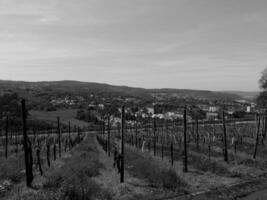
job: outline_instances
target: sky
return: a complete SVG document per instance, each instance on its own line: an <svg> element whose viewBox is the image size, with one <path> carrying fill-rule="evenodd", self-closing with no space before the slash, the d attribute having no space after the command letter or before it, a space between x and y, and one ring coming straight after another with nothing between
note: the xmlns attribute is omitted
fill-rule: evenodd
<svg viewBox="0 0 267 200"><path fill-rule="evenodd" d="M0 0L0 79L34 81L73 80L114 84L148 88L179 88L217 90L237 90L250 91L259 90L258 81L263 70L267 65L267 0L261 0Z"/></svg>

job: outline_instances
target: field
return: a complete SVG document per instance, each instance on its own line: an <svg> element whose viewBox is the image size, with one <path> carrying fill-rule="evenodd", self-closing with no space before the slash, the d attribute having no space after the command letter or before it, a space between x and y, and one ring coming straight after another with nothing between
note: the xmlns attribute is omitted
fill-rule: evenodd
<svg viewBox="0 0 267 200"><path fill-rule="evenodd" d="M267 149L263 139L258 139L257 143L256 156L255 155L256 134L263 131L264 127L260 126L258 132L255 122L245 122L241 123L230 123L226 124L228 161L225 163L224 151L223 124L206 124L198 126L198 142L196 135L196 128L195 124L187 124L187 138L186 142L187 150L186 162L185 160L184 147L184 129L182 125L175 124L161 125L156 128L151 128L155 124L150 124L142 126L127 127L125 134L125 149L126 171L129 166L132 172L133 164L126 161L132 155L127 152L134 149L137 150L144 156L148 156L150 161L153 160L165 170L171 170L177 177L179 184L173 187L179 189L173 193L173 198L178 196L183 199L181 194L189 194L190 198L195 199L221 199L240 198L267 186L266 177L266 170L267 166L266 157L266 153ZM100 134L99 139L106 151L112 151L121 143L121 136L118 132L111 131L109 135L108 132ZM134 176L138 176L137 169L133 170ZM150 173L144 175L149 180ZM185 162L187 165L187 172L185 172ZM145 161L145 166L150 166ZM164 183L164 181L159 182Z"/></svg>
<svg viewBox="0 0 267 200"><path fill-rule="evenodd" d="M265 139L264 138L265 124L257 121L241 122L227 121L223 123L219 122L174 122L152 120L144 123L137 122L133 125L125 123L124 127L110 127L108 121L94 131L88 130L85 122L81 122L75 119L76 110L64 110L53 112L30 111L30 120L35 119L53 122L53 126L42 130L28 130L32 134L28 136L29 145L26 152L30 157L25 165L25 148L22 132L13 132L6 137L2 133L0 154L1 158L0 171L0 199L33 199L37 200L46 199L71 199L75 200L92 199L163 199L192 199L196 200L205 199L252 199L263 195L267 184L267 168ZM29 177L24 166L28 166L31 170L33 178L27 188L25 183ZM61 123L56 124L58 115ZM66 126L70 120L71 126ZM124 151L120 150L123 145ZM257 191L264 191L253 194ZM225 156L227 151L227 161Z"/></svg>
<svg viewBox="0 0 267 200"><path fill-rule="evenodd" d="M70 120L71 125L75 125L81 127L87 127L89 124L83 121L79 120L78 120L75 118L77 111L76 109L63 109L65 110L49 111L45 111L31 110L30 113L33 119L36 119L55 123L57 120L57 116L59 116L62 124L66 124L66 126L69 122Z"/></svg>

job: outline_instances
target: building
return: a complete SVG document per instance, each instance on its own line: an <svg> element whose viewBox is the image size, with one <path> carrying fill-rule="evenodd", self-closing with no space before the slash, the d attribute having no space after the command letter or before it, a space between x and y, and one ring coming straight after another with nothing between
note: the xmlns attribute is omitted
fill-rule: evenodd
<svg viewBox="0 0 267 200"><path fill-rule="evenodd" d="M219 115L218 113L214 112L207 112L206 115L206 119L209 120L213 120L218 119Z"/></svg>
<svg viewBox="0 0 267 200"><path fill-rule="evenodd" d="M209 112L218 112L219 111L219 107L217 106L210 106L209 108Z"/></svg>

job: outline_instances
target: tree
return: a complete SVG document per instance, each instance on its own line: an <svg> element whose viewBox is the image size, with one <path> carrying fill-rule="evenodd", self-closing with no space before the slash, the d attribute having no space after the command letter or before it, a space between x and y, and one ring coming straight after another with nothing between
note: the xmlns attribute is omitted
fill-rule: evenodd
<svg viewBox="0 0 267 200"><path fill-rule="evenodd" d="M267 106L267 66L263 71L261 77L259 81L260 86L261 90L262 88L263 90L257 98L257 101L258 105L263 107Z"/></svg>
<svg viewBox="0 0 267 200"><path fill-rule="evenodd" d="M262 75L259 81L260 85L261 88L265 90L267 90L267 67L263 70Z"/></svg>

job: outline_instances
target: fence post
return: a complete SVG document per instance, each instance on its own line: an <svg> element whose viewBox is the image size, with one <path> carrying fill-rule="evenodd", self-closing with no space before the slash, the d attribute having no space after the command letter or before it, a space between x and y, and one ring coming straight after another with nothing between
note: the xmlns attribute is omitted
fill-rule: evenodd
<svg viewBox="0 0 267 200"><path fill-rule="evenodd" d="M60 122L60 118L58 115L57 120L57 124L58 134L58 138L59 152L59 159L61 156L61 137Z"/></svg>
<svg viewBox="0 0 267 200"><path fill-rule="evenodd" d="M227 141L227 133L225 119L225 112L223 109L223 117L222 115L223 119L223 125L224 139L224 158L225 162L228 162L228 156Z"/></svg>
<svg viewBox="0 0 267 200"><path fill-rule="evenodd" d="M184 112L184 117L183 115L184 121L184 172L188 172L188 165L187 161L188 163L187 154L187 138L186 140L187 136L187 110L185 105Z"/></svg>
<svg viewBox="0 0 267 200"><path fill-rule="evenodd" d="M25 159L26 177L26 182L28 187L31 187L31 185L33 178L32 168L30 166L28 147L27 127L26 122L26 116L27 118L26 110L25 101L24 98L21 102L22 108L22 115L23 133L23 139L24 151Z"/></svg>
<svg viewBox="0 0 267 200"><path fill-rule="evenodd" d="M7 114L6 119L6 135L5 150L5 156L6 160L8 156L8 132L9 126L8 128L9 122L9 118Z"/></svg>
<svg viewBox="0 0 267 200"><path fill-rule="evenodd" d="M122 183L124 183L124 127L125 123L124 125L125 121L125 108L126 107L122 106L121 115L121 160L120 181Z"/></svg>

